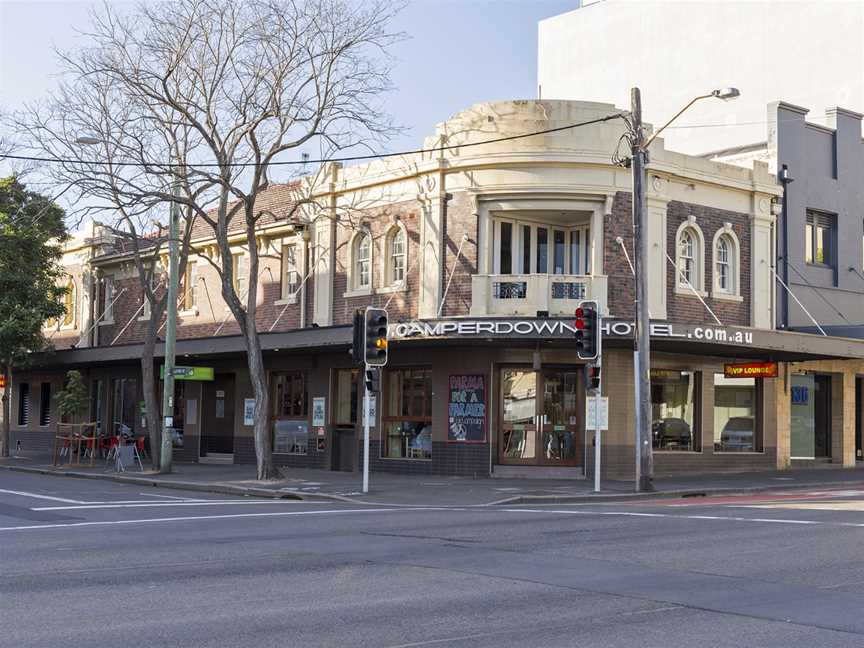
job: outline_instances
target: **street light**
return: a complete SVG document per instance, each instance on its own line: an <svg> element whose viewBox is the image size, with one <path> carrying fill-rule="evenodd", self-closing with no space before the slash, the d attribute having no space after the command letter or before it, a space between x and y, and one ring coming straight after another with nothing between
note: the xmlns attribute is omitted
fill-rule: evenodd
<svg viewBox="0 0 864 648"><path fill-rule="evenodd" d="M642 270L648 264L647 215L645 189L648 148L655 138L691 106L698 101L709 98L731 100L740 96L740 91L733 87L720 88L694 98L645 141L641 113L641 96L639 87L631 89L630 141L631 145L631 162L633 177L633 196L632 205L635 236L635 268L637 313L634 357L635 439L636 458L635 473L635 488L637 492L654 490L652 482L653 474L650 378L650 318L648 308L648 274Z"/></svg>
<svg viewBox="0 0 864 648"><path fill-rule="evenodd" d="M177 201L172 201L169 222L169 278L168 285L164 362L162 417L162 435L159 466L161 472L171 472L173 453L174 368L175 364L176 329L176 308L179 278L178 273L178 234L179 206ZM104 141L96 137L84 135L76 138L74 142L84 145L98 145ZM175 181L171 192L175 196L179 196L179 183Z"/></svg>

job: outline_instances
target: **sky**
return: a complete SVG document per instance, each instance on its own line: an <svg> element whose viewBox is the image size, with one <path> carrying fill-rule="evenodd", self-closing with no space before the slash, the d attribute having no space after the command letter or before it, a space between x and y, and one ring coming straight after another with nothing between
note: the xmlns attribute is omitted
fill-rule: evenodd
<svg viewBox="0 0 864 648"><path fill-rule="evenodd" d="M424 137L433 133L435 125L474 103L505 99L530 99L536 97L538 21L579 7L579 0L413 0L400 14L394 24L394 29L406 32L409 38L395 46L392 51L397 60L393 75L396 88L387 102L395 121L406 129L387 146L390 151L420 148ZM82 42L75 30L87 27L90 2L82 0L0 0L0 109L15 110L24 102L39 99L56 81L53 47L64 49L74 48ZM112 4L121 4L126 0L110 0ZM8 172L0 161L0 173Z"/></svg>

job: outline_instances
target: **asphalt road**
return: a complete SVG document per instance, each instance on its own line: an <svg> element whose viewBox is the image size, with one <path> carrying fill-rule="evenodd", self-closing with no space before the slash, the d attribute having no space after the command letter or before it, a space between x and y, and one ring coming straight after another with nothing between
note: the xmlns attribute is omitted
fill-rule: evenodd
<svg viewBox="0 0 864 648"><path fill-rule="evenodd" d="M0 646L232 646L497 646L675 647L774 646L864 646L864 491L835 491L607 505L406 508L243 499L95 481L1 471L0 482Z"/></svg>

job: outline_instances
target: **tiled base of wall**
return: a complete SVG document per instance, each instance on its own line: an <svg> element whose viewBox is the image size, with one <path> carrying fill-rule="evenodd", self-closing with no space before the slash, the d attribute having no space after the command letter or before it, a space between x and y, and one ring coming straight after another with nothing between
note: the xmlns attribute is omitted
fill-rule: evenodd
<svg viewBox="0 0 864 648"><path fill-rule="evenodd" d="M370 444L370 470L374 471L410 474L445 475L476 477L488 477L490 473L489 455L490 449L488 444L461 444L438 442L432 442L432 460L380 458L380 442L372 440ZM362 465L362 448L358 455L358 465Z"/></svg>
<svg viewBox="0 0 864 648"><path fill-rule="evenodd" d="M776 448L766 448L763 453L715 453L710 449L699 452L653 452L654 471L657 476L690 473L726 472L772 470L776 466ZM633 446L604 446L602 450L602 466L601 478L632 480L635 472L635 456ZM587 475L593 478L594 456L593 447L588 447Z"/></svg>
<svg viewBox="0 0 864 648"><path fill-rule="evenodd" d="M25 456L29 453L40 453L51 452L53 447L54 431L46 431L18 430L12 429L10 432L10 454L15 454L18 440L21 444L20 449L20 455Z"/></svg>

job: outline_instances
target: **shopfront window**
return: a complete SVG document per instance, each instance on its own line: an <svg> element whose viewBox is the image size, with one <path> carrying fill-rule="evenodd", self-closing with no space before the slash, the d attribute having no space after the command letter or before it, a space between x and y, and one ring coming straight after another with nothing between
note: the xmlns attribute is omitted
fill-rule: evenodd
<svg viewBox="0 0 864 648"><path fill-rule="evenodd" d="M431 382L431 369L401 369L388 372L387 379L386 407L382 423L383 430L381 452L382 458L392 458L430 460L432 455L431 414L432 393Z"/></svg>
<svg viewBox="0 0 864 648"><path fill-rule="evenodd" d="M757 415L757 378L726 378L722 373L714 374L714 451L727 452L758 452L762 450Z"/></svg>
<svg viewBox="0 0 864 648"><path fill-rule="evenodd" d="M352 427L356 425L358 413L358 391L359 369L341 369L336 371L334 400L335 406L333 423L338 426Z"/></svg>
<svg viewBox="0 0 864 648"><path fill-rule="evenodd" d="M699 388L700 372L657 369L651 370L651 396L653 449L659 451L701 451L699 407Z"/></svg>
<svg viewBox="0 0 864 648"><path fill-rule="evenodd" d="M135 432L137 395L137 380L133 378L112 379L112 433L130 435Z"/></svg>
<svg viewBox="0 0 864 648"><path fill-rule="evenodd" d="M274 374L272 380L274 397L273 446L273 453L294 454L307 455L309 430L308 417L308 399L306 387L305 373L298 371Z"/></svg>

